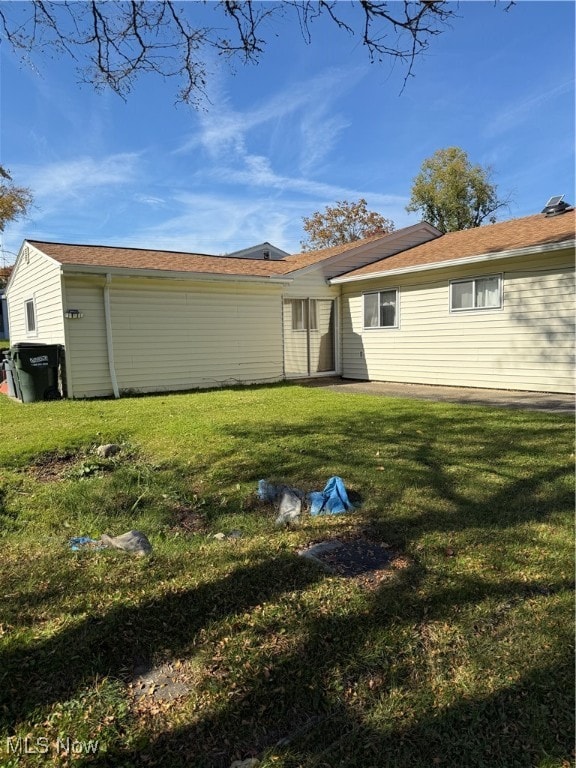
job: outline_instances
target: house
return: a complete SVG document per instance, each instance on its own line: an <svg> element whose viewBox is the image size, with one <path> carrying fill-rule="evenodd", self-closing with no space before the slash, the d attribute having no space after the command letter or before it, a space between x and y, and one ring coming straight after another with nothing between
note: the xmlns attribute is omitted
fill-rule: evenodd
<svg viewBox="0 0 576 768"><path fill-rule="evenodd" d="M548 216L543 214L445 235L425 222L337 247L287 256L267 243L228 256L29 241L24 241L7 288L12 343L33 341L61 345L65 348L65 391L68 397L83 398L135 392L167 391L335 374L348 378L563 392L573 391L574 210Z"/></svg>
<svg viewBox="0 0 576 768"><path fill-rule="evenodd" d="M276 260L285 258L289 256L289 253L267 242L265 242L254 246L227 254L226 255L230 257L253 258L269 260Z"/></svg>

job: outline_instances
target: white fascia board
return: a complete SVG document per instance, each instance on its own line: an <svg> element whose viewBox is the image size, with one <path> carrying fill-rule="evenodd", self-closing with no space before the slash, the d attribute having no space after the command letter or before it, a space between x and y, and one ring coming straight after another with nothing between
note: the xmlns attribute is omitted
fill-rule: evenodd
<svg viewBox="0 0 576 768"><path fill-rule="evenodd" d="M251 282L269 284L290 284L293 278L221 274L202 272L188 272L147 269L129 269L84 265L63 264L62 269L63 274L67 276L78 275L105 275L109 274L116 277L136 277L166 279L204 281Z"/></svg>
<svg viewBox="0 0 576 768"><path fill-rule="evenodd" d="M475 256L432 263L389 270L384 270L351 277L343 276L333 278L329 280L329 284L341 284L361 281L371 279L434 270L438 269L510 258L564 250L574 248L576 244L576 240L571 240L555 243L484 254Z"/></svg>
<svg viewBox="0 0 576 768"><path fill-rule="evenodd" d="M380 244L381 240L375 240L369 243L361 245L355 248L351 248L345 251L291 272L289 274L299 276L315 270L327 264L335 264L353 254L369 253L371 250L375 250ZM430 240L439 237L442 233L432 225L427 222L421 222L382 236L387 242L392 244L400 240L407 234L419 230L426 232L431 235ZM399 251L394 251L388 256L395 255ZM419 245L430 241L426 240L419 244ZM409 248L419 247L414 245ZM383 256L380 258L387 258L387 256Z"/></svg>

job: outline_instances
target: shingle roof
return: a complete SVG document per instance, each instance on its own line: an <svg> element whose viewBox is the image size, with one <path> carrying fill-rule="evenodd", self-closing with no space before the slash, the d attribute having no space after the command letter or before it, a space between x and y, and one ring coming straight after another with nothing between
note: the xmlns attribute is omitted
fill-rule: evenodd
<svg viewBox="0 0 576 768"><path fill-rule="evenodd" d="M341 279L366 275L413 267L420 267L456 260L525 248L535 247L574 240L576 234L575 211L573 210L556 216L548 217L541 214L447 234L347 273Z"/></svg>
<svg viewBox="0 0 576 768"><path fill-rule="evenodd" d="M392 233L378 234L345 244L312 251L308 251L292 255L281 261L286 265L286 272L292 272L318 263L334 256L337 256L376 241L382 240Z"/></svg>
<svg viewBox="0 0 576 768"><path fill-rule="evenodd" d="M26 241L63 265L84 265L115 268L141 269L226 275L265 277L282 276L386 237L386 235L374 235L367 238L342 245L288 256L284 259L274 260L258 260L251 258L232 257L204 254L129 248L109 246L65 244L31 240Z"/></svg>
<svg viewBox="0 0 576 768"><path fill-rule="evenodd" d="M277 266L279 262L233 257L218 256L205 254L105 246L67 244L28 240L30 244L63 265L86 266L183 272L238 276L271 277L282 273L282 269Z"/></svg>
<svg viewBox="0 0 576 768"><path fill-rule="evenodd" d="M364 239L338 246L292 255L280 260L267 260L132 248L54 243L32 240L28 242L63 265L153 270L262 278L289 276L296 271L383 239L390 235L374 235ZM573 210L557 216L547 217L541 214L448 234L349 272L339 279L344 279L393 270L437 264L442 262L571 240L575 238L575 214Z"/></svg>

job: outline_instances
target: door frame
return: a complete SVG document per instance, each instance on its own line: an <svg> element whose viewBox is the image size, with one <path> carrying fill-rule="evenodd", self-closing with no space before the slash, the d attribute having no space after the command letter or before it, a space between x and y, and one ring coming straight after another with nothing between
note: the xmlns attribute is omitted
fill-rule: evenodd
<svg viewBox="0 0 576 768"><path fill-rule="evenodd" d="M282 296L282 333L283 355L283 370L285 379L290 380L336 376L339 375L340 367L340 296ZM308 373L299 374L286 372L286 343L285 320L285 302L295 300L303 300L328 301L333 301L334 320L333 341L334 369L330 371L311 373L310 342L310 333L309 322L306 330L307 356L307 363Z"/></svg>

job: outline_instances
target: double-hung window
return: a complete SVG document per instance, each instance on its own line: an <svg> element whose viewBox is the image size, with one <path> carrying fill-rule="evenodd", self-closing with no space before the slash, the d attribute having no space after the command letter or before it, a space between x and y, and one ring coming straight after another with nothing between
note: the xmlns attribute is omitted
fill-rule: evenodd
<svg viewBox="0 0 576 768"><path fill-rule="evenodd" d="M368 293L364 293L364 328L398 328L398 289L390 289L381 291Z"/></svg>
<svg viewBox="0 0 576 768"><path fill-rule="evenodd" d="M25 317L26 331L28 335L36 335L37 331L36 311L34 298L25 301Z"/></svg>
<svg viewBox="0 0 576 768"><path fill-rule="evenodd" d="M456 312L469 310L500 309L502 305L502 282L500 274L483 277L453 281L450 284L450 310Z"/></svg>

